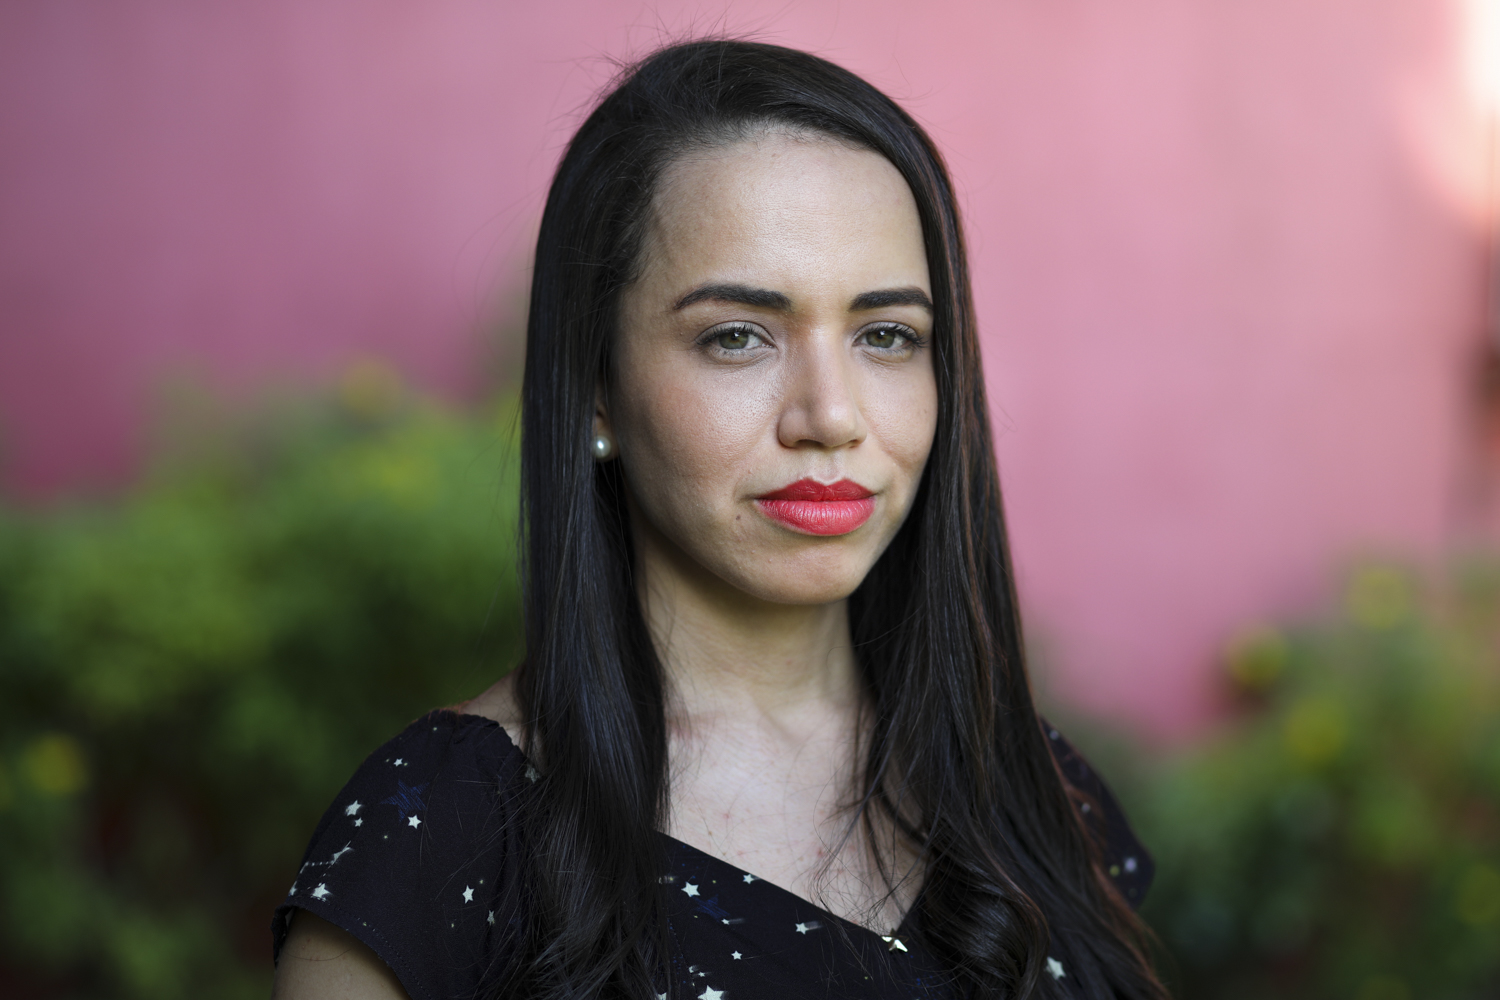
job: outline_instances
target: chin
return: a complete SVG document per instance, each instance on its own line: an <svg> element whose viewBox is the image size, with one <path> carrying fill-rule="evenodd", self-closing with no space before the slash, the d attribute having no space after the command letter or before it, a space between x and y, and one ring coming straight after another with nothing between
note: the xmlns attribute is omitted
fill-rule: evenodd
<svg viewBox="0 0 1500 1000"><path fill-rule="evenodd" d="M848 598L863 581L870 568L861 559L856 567L843 560L809 561L788 559L769 561L758 566L752 578L733 581L734 585L752 596L769 603L795 605L820 605L834 603Z"/></svg>

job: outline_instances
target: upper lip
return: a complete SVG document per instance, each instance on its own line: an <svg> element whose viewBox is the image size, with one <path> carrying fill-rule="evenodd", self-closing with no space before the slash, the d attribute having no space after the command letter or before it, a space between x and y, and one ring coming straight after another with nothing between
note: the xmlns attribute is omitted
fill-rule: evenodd
<svg viewBox="0 0 1500 1000"><path fill-rule="evenodd" d="M804 478L772 492L762 495L757 499L766 500L836 501L844 501L864 499L874 495L871 491L851 480L845 478L830 484L824 484L808 478Z"/></svg>

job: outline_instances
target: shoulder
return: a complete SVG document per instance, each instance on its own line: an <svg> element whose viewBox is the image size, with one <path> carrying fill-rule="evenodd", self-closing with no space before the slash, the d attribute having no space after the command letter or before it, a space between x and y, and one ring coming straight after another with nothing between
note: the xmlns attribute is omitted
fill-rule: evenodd
<svg viewBox="0 0 1500 1000"><path fill-rule="evenodd" d="M457 707L456 711L490 720L498 724L507 734L515 746L524 747L525 724L515 694L516 673L511 671L477 697Z"/></svg>
<svg viewBox="0 0 1500 1000"><path fill-rule="evenodd" d="M1065 781L1076 794L1075 799L1086 823L1102 845L1107 873L1131 908L1139 908L1154 878L1154 860L1133 832L1123 809L1102 777L1053 725L1043 720L1043 729L1054 758Z"/></svg>
<svg viewBox="0 0 1500 1000"><path fill-rule="evenodd" d="M517 920L519 853L512 819L524 794L526 759L501 727L490 719L444 710L424 715L369 756L337 796L315 830L296 877L273 922L274 948L279 957L294 909L303 908L360 939L391 968L413 1000L423 1000L479 987L502 959L509 928Z"/></svg>

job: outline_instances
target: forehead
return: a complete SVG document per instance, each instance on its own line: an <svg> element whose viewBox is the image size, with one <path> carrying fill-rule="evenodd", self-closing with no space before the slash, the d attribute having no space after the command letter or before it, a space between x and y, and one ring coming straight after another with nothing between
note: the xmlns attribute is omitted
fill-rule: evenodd
<svg viewBox="0 0 1500 1000"><path fill-rule="evenodd" d="M770 132L725 146L685 154L667 168L656 193L643 264L642 282L676 286L702 280L751 280L780 287L833 282L873 287L928 285L925 253L915 200L899 171L881 155L822 136Z"/></svg>

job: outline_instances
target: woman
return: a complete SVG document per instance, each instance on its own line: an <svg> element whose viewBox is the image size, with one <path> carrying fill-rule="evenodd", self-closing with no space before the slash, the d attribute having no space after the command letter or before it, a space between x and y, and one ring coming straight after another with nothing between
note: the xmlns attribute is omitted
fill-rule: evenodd
<svg viewBox="0 0 1500 1000"><path fill-rule="evenodd" d="M637 64L583 124L560 163L541 224L531 299L522 418L527 659L517 671L465 706L425 717L369 758L324 817L277 922L278 997L468 997L1161 997L1128 900L1143 891L1150 868L1105 790L1036 715L1027 683L960 229L951 185L932 143L896 104L850 73L805 53L744 42L706 41L670 47Z"/></svg>

